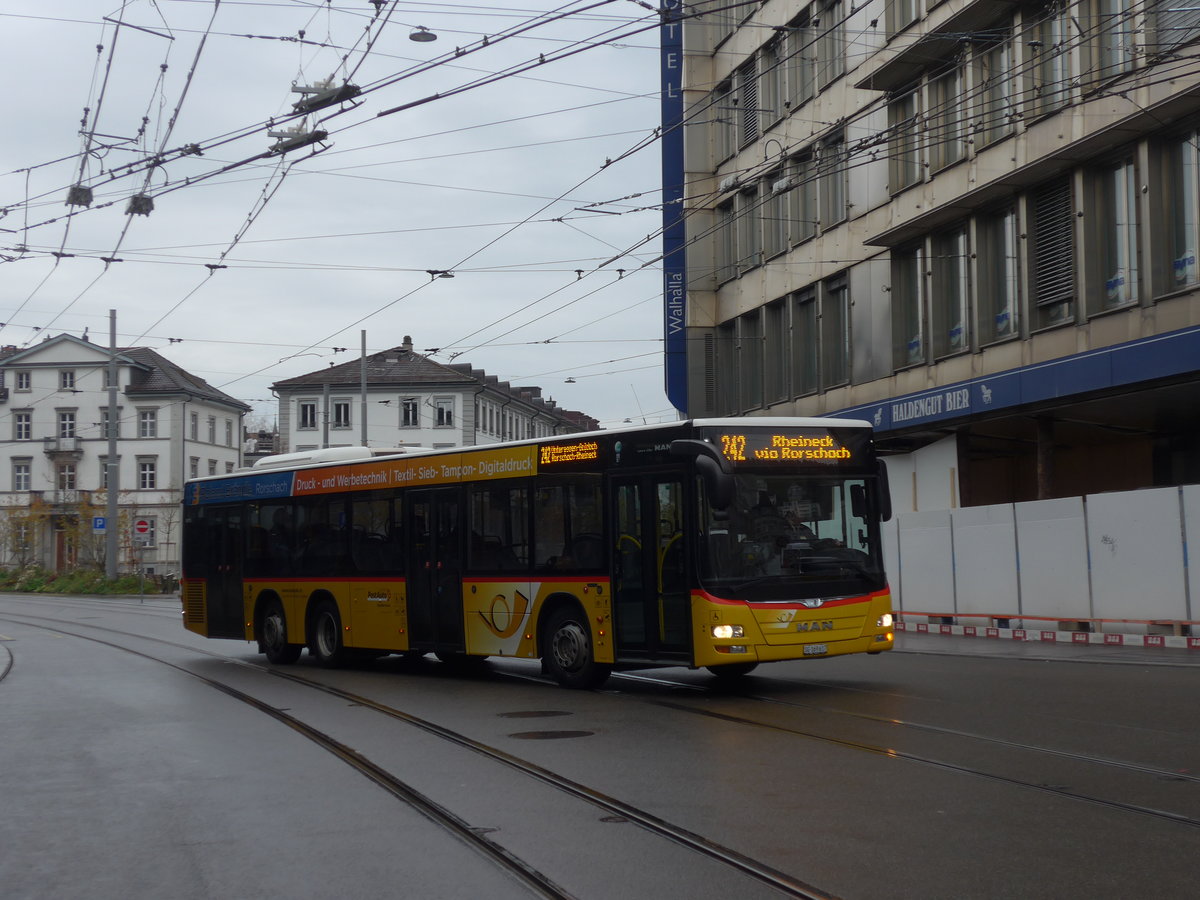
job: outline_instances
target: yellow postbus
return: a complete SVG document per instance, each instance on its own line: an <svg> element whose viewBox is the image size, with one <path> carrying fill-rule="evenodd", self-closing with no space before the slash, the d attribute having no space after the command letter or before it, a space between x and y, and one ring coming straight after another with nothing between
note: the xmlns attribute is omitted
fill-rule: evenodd
<svg viewBox="0 0 1200 900"><path fill-rule="evenodd" d="M881 553L880 522L891 516L885 466L875 458L869 424L854 420L756 417L697 420L474 447L377 455L364 447L269 457L246 471L192 480L185 486L181 598L185 628L207 637L254 641L272 664L295 663L304 649L320 665L335 666L357 656L434 653L444 661L503 656L541 660L545 671L566 687L599 686L612 670L669 666L704 667L719 677L744 675L761 663L888 650L893 646L892 609Z"/></svg>

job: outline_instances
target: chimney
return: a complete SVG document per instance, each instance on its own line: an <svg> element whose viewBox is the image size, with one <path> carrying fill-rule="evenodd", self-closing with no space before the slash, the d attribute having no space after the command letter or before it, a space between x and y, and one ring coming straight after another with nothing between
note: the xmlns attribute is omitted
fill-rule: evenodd
<svg viewBox="0 0 1200 900"><path fill-rule="evenodd" d="M400 349L404 352L412 352L413 348L413 345L411 336L405 335Z"/></svg>

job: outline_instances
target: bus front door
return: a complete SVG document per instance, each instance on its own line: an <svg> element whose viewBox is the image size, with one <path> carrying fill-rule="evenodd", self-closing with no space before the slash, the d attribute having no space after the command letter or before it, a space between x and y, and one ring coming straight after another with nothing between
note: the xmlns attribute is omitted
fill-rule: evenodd
<svg viewBox="0 0 1200 900"><path fill-rule="evenodd" d="M407 584L408 623L411 646L415 649L461 650L465 648L464 625L461 583L461 506L457 487L414 491L408 495L408 528L410 553Z"/></svg>
<svg viewBox="0 0 1200 900"><path fill-rule="evenodd" d="M612 494L614 501L613 593L617 659L638 659L691 661L691 621L683 522L684 508L682 482L672 476L647 476L614 478Z"/></svg>

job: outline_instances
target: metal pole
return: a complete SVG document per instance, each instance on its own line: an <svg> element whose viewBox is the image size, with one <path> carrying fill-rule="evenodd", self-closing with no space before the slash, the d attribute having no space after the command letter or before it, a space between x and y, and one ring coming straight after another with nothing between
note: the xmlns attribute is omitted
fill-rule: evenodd
<svg viewBox="0 0 1200 900"><path fill-rule="evenodd" d="M368 406L367 393L368 389L367 378L366 332L364 328L361 332L361 405L360 415L361 421L361 438L362 446L368 446L368 433L367 412Z"/></svg>
<svg viewBox="0 0 1200 900"><path fill-rule="evenodd" d="M106 542L106 578L113 579L117 578L119 538L118 526L119 459L117 452L118 411L117 407L116 310L110 310L110 356L107 368L108 387L107 446L106 470L107 474L107 499L105 536Z"/></svg>

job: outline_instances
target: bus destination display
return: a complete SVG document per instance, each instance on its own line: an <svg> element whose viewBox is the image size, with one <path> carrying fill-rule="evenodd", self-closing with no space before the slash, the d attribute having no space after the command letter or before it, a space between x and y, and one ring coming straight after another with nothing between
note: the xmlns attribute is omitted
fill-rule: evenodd
<svg viewBox="0 0 1200 900"><path fill-rule="evenodd" d="M719 435L719 445L724 456L730 463L768 463L772 462L789 463L842 464L852 462L855 453L827 430L810 431L772 432L762 431L724 432Z"/></svg>

